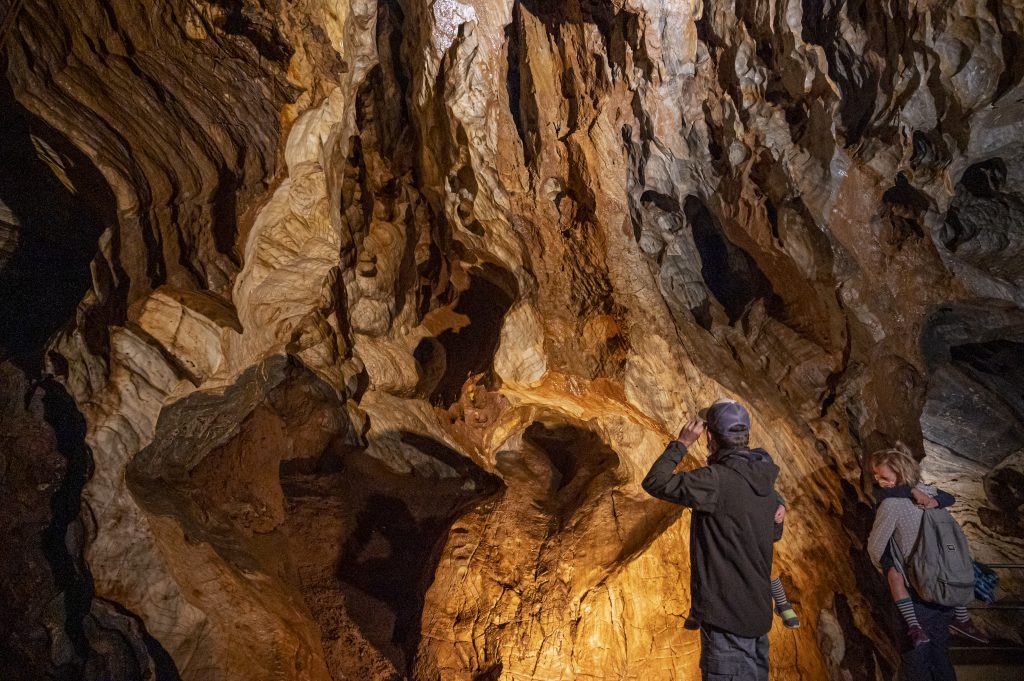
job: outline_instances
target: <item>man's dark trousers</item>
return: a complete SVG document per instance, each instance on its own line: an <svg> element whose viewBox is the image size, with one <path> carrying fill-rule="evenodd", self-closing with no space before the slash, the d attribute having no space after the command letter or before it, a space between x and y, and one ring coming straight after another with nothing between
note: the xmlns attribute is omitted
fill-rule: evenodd
<svg viewBox="0 0 1024 681"><path fill-rule="evenodd" d="M702 626L700 631L701 637L701 650L700 665L703 681L768 681L769 636L765 635L755 638L740 636L707 626Z"/></svg>
<svg viewBox="0 0 1024 681"><path fill-rule="evenodd" d="M922 627L930 638L930 642L903 653L905 675L908 681L956 681L956 674L949 657L949 645L950 641L949 626L953 617L953 609L925 602L915 601L915 612Z"/></svg>

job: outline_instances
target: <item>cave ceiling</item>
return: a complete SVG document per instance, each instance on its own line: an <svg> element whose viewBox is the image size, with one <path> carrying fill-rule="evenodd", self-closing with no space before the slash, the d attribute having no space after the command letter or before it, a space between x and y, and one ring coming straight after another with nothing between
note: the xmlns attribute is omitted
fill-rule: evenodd
<svg viewBox="0 0 1024 681"><path fill-rule="evenodd" d="M651 462L696 410L725 395L751 407L753 441L773 453L790 514L774 557L805 626L772 630L773 679L891 679L898 655L881 623L887 596L863 549L872 514L865 456L898 438L924 456L926 477L959 496L955 510L981 560L1024 563L1024 11L1019 3L970 0L821 1L629 0L152 0L4 0L0 28L0 526L11 549L0 555L0 647L15 679L486 681L696 678L698 635L681 627L690 604L687 514L645 495L639 484ZM1019 642L1024 625L1007 614L986 624Z"/></svg>

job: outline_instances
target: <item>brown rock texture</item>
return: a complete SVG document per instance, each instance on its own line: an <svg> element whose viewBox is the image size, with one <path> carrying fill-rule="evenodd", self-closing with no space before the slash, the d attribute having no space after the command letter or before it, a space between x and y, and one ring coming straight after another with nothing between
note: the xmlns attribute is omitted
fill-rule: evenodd
<svg viewBox="0 0 1024 681"><path fill-rule="evenodd" d="M0 591L25 621L3 627L2 650L18 652L16 678L448 681L697 679L697 635L681 627L690 603L687 513L646 496L639 484L650 464L686 420L720 395L742 400L753 412L753 441L774 454L790 514L775 558L805 625L771 631L773 679L892 679L899 656L884 625L889 597L862 549L872 516L865 456L898 438L924 456L925 477L959 496L955 510L983 561L1024 562L1024 43L1024 10L1015 2L944 1L390 0L82 0L73 4L26 0L10 5L2 47L3 163L0 174L0 251L4 528L26 558L3 557ZM985 621L999 636L1020 641L1023 623L1010 616Z"/></svg>

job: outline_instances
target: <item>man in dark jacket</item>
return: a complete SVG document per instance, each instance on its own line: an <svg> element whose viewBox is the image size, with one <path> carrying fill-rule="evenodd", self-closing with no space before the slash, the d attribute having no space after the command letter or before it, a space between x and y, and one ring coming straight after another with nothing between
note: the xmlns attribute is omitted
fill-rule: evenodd
<svg viewBox="0 0 1024 681"><path fill-rule="evenodd" d="M773 521L778 502L773 490L779 470L765 451L748 449L750 420L747 411L736 401L720 400L707 409L706 421L690 421L656 461L643 481L643 488L654 497L692 508L690 547L692 616L701 629L701 668L704 681L768 681L768 634L773 618L770 581L774 542L781 536L781 528ZM708 438L708 465L689 472L673 473L688 449L706 431Z"/></svg>

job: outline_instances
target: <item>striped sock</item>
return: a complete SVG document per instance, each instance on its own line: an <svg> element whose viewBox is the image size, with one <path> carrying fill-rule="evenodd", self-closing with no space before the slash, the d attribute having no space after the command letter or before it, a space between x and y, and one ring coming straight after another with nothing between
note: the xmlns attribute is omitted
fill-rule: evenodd
<svg viewBox="0 0 1024 681"><path fill-rule="evenodd" d="M792 607L788 599L781 581L781 578L777 578L771 581L771 594L776 606L777 611L782 611L790 609Z"/></svg>
<svg viewBox="0 0 1024 681"><path fill-rule="evenodd" d="M907 598L895 601L895 604L906 622L908 627L920 626L914 609L913 601L909 597Z"/></svg>
<svg viewBox="0 0 1024 681"><path fill-rule="evenodd" d="M967 608L964 606L956 606L954 610L956 620L960 622L966 622L970 620Z"/></svg>

